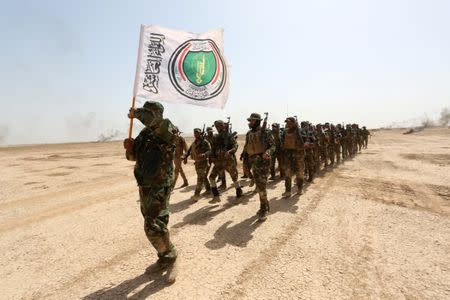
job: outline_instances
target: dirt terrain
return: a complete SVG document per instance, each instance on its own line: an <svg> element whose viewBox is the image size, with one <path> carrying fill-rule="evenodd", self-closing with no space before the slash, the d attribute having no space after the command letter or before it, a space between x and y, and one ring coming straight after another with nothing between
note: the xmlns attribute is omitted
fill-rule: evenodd
<svg viewBox="0 0 450 300"><path fill-rule="evenodd" d="M139 211L138 194L132 172L133 164L125 160L121 142L45 145L0 148L0 299L139 299L147 297L157 299L265 299L269 298L340 299L356 298L411 299L450 299L450 129L429 129L411 135L403 135L401 130L377 131L370 141L369 148L345 163L321 173L300 197L281 198L284 186L282 181L270 182L268 191L272 211L265 223L257 223L255 214L259 206L257 195L248 187L244 188L245 196L239 205L234 204L234 189L227 189L219 204L209 204L206 196L195 204L189 199L193 192L196 176L191 162L185 167L191 186L175 190L171 198L170 228L173 241L179 249L179 274L175 284L168 286L159 272L145 272L157 259L143 232L143 221Z"/></svg>

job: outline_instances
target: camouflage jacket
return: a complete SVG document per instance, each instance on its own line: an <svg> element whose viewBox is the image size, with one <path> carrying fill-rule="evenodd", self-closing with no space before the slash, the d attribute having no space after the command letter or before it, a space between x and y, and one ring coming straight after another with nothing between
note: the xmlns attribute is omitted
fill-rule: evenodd
<svg viewBox="0 0 450 300"><path fill-rule="evenodd" d="M263 129L264 128L260 127L255 130L255 131L251 130L247 132L244 147L243 153L247 153L247 150L250 145L254 141L251 141L249 137L251 132L257 132L263 144L264 150L268 155L272 156L274 155L276 150L276 146L274 138L271 132L271 131Z"/></svg>
<svg viewBox="0 0 450 300"><path fill-rule="evenodd" d="M134 172L135 177L139 186L145 186L149 187L160 186L169 186L172 184L173 170L173 162L175 149L176 129L174 125L168 119L164 119L156 127L150 128L146 127L139 133L134 142L133 150L126 153L126 158L132 161L136 161Z"/></svg>
<svg viewBox="0 0 450 300"><path fill-rule="evenodd" d="M222 132L214 135L211 144L211 154L210 156L212 160L221 160L225 159L230 158L235 160L234 155L238 149L238 145L235 137L230 134L226 131Z"/></svg>

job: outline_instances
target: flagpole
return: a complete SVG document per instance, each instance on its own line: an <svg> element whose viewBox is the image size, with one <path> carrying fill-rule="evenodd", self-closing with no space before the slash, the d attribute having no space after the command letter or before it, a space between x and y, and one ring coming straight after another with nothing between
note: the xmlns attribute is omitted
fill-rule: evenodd
<svg viewBox="0 0 450 300"><path fill-rule="evenodd" d="M132 102L132 103L129 115L130 117L130 121L128 133L128 138L131 139L132 137L133 123L134 115L135 101L136 97L134 96L133 95Z"/></svg>
<svg viewBox="0 0 450 300"><path fill-rule="evenodd" d="M136 65L135 78L133 90L133 95L131 109L129 114L130 120L129 128L128 133L128 138L130 139L132 138L133 122L135 105L137 92L137 87L139 84L139 67L141 62L142 52L143 39L144 25L141 24L140 28L139 41L139 45L138 49Z"/></svg>

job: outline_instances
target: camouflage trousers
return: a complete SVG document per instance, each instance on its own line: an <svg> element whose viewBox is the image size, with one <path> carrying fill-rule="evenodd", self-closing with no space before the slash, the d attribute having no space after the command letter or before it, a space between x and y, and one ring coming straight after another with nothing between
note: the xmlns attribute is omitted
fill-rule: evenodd
<svg viewBox="0 0 450 300"><path fill-rule="evenodd" d="M203 187L204 185L206 189L206 190L210 190L210 186L209 182L207 178L207 173L209 169L209 165L207 160L205 159L203 160L195 161L195 163L194 163L197 176L197 183L195 191L195 195L199 195Z"/></svg>
<svg viewBox="0 0 450 300"><path fill-rule="evenodd" d="M313 155L315 171L316 173L319 172L320 168L320 156L319 145L318 147L317 143L313 149Z"/></svg>
<svg viewBox="0 0 450 300"><path fill-rule="evenodd" d="M319 150L320 162L324 164L324 166L327 166L328 164L327 146L327 144L325 145L321 145L319 146Z"/></svg>
<svg viewBox="0 0 450 300"><path fill-rule="evenodd" d="M342 140L341 144L342 148L342 158L346 158L348 155L347 149L349 147L347 146L348 144L346 140Z"/></svg>
<svg viewBox="0 0 450 300"><path fill-rule="evenodd" d="M334 144L334 155L335 153L337 163L340 163L341 159L341 145L339 143L335 143L337 144Z"/></svg>
<svg viewBox="0 0 450 300"><path fill-rule="evenodd" d="M176 259L177 255L176 249L170 240L169 233L167 226L169 219L168 205L170 196L172 190L171 186L161 186L145 187L139 186L140 206L141 212L144 218L144 230L147 238L156 250L157 254L160 259L170 261Z"/></svg>
<svg viewBox="0 0 450 300"><path fill-rule="evenodd" d="M368 143L368 138L366 135L363 140L363 145L365 149L367 149Z"/></svg>
<svg viewBox="0 0 450 300"><path fill-rule="evenodd" d="M261 208L269 210L269 203L267 197L267 192L266 188L267 184L267 179L269 171L270 164L270 160L264 160L261 155L254 155L249 158L249 162L251 167L251 171L253 175L256 187L256 191L258 192L260 200Z"/></svg>
<svg viewBox="0 0 450 300"><path fill-rule="evenodd" d="M251 172L251 166L249 161L249 157L247 155L243 157L242 164L243 171L244 175L245 175L249 178L253 178L253 176Z"/></svg>
<svg viewBox="0 0 450 300"><path fill-rule="evenodd" d="M179 175L181 175L182 178L185 183L187 182L187 179L183 170L182 166L182 162L181 158L175 158L174 160L174 164L175 168L174 169L174 173L173 186L175 186L177 180Z"/></svg>
<svg viewBox="0 0 450 300"><path fill-rule="evenodd" d="M302 149L302 152L294 151L285 151L283 158L285 162L284 168L285 176L285 185L286 191L291 191L292 185L292 178L295 174L297 184L300 188L303 184L305 168L305 155Z"/></svg>
<svg viewBox="0 0 450 300"><path fill-rule="evenodd" d="M363 146L363 139L364 138L360 137L358 139L358 149L360 152Z"/></svg>
<svg viewBox="0 0 450 300"><path fill-rule="evenodd" d="M276 152L271 156L270 163L270 173L274 178L276 171L275 173L276 167L275 169L276 161L278 161L278 165L280 173L281 178L282 177L284 176L282 160L282 156L280 152Z"/></svg>
<svg viewBox="0 0 450 300"><path fill-rule="evenodd" d="M331 164L333 165L335 161L335 144L333 143L329 143L327 149L327 155L329 159Z"/></svg>
<svg viewBox="0 0 450 300"><path fill-rule="evenodd" d="M231 158L217 159L215 160L211 172L209 176L209 179L211 187L216 187L216 178L221 175L225 171L229 173L236 188L239 187L238 180L238 174L236 161L233 158L229 157Z"/></svg>
<svg viewBox="0 0 450 300"><path fill-rule="evenodd" d="M316 169L315 166L314 153L312 149L309 149L305 151L305 173L306 173L308 177L308 181L312 181Z"/></svg>

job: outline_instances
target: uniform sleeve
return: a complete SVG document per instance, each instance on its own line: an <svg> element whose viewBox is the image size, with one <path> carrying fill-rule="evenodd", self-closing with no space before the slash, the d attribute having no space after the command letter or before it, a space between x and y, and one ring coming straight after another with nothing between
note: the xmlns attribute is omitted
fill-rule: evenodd
<svg viewBox="0 0 450 300"><path fill-rule="evenodd" d="M186 152L187 152L188 149L187 146L186 140L182 137L181 136L183 147L183 151Z"/></svg>
<svg viewBox="0 0 450 300"><path fill-rule="evenodd" d="M208 141L204 139L203 142L203 148L204 152L202 153L206 156L209 156L211 152L211 147Z"/></svg>
<svg viewBox="0 0 450 300"><path fill-rule="evenodd" d="M186 157L187 158L191 155L192 147L193 146L195 142L193 142L190 146L186 152L185 158Z"/></svg>
<svg viewBox="0 0 450 300"><path fill-rule="evenodd" d="M247 153L248 141L249 132L247 132L244 145L243 148L243 150L241 156L245 155Z"/></svg>
<svg viewBox="0 0 450 300"><path fill-rule="evenodd" d="M229 141L232 146L232 148L228 151L233 154L237 152L238 148L238 144L236 140L233 136L229 136Z"/></svg>
<svg viewBox="0 0 450 300"><path fill-rule="evenodd" d="M216 150L216 140L215 142L216 137L214 137L211 139L210 148L210 158L215 159L216 157L215 158Z"/></svg>
<svg viewBox="0 0 450 300"><path fill-rule="evenodd" d="M161 138L166 142L170 144L171 144L175 143L176 135L175 136L176 128L171 122L169 119L164 119L160 125L158 132Z"/></svg>
<svg viewBox="0 0 450 300"><path fill-rule="evenodd" d="M266 131L265 133L266 135L266 142L267 148L266 153L270 155L271 156L275 153L276 149L276 147L273 135L272 134L272 133Z"/></svg>
<svg viewBox="0 0 450 300"><path fill-rule="evenodd" d="M137 158L136 152L137 154L137 149L139 145L142 141L142 130L136 138L134 142L133 148L132 151L126 151L125 155L127 160L132 161L136 161L136 156Z"/></svg>

